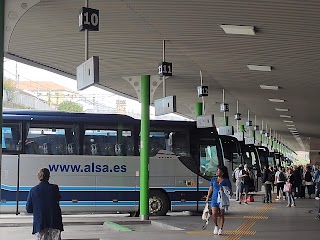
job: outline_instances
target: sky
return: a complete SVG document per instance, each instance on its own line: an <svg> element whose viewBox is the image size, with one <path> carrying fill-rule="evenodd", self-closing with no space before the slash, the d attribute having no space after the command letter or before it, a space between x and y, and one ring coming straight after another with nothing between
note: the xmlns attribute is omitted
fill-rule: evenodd
<svg viewBox="0 0 320 240"><path fill-rule="evenodd" d="M123 97L107 91L93 86L81 91L77 91L77 84L76 80L72 79L41 69L37 68L5 58L4 63L4 74L5 76L14 80L16 79L16 72L18 75L20 81L50 81L68 88L82 95L95 96L96 101L100 102L110 107L115 108L117 100L126 100L126 106L127 112L131 112L140 113L141 111L140 103L136 101ZM185 120L187 119L174 114L168 114L168 118L173 116L177 119L181 120ZM150 114L154 116L154 107L150 107Z"/></svg>

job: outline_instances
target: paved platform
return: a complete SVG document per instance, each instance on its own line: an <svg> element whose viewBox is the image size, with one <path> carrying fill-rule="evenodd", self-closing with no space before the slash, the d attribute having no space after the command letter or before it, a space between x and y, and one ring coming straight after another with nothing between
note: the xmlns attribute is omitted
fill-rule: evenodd
<svg viewBox="0 0 320 240"><path fill-rule="evenodd" d="M302 240L306 238L310 240L320 239L320 221L315 219L319 202L313 199L296 199L297 207L286 208L286 201L275 201L271 204L263 204L260 197L256 196L255 202L249 203L249 205L239 204L234 201L231 202L231 207L227 213L223 236L212 235L213 225L211 221L207 229L202 231L203 222L200 216L193 216L186 212L172 213L162 217L151 217L149 221L142 222L137 218L132 218L125 214L96 214L74 215L63 215L63 221L65 226L65 230L62 234L63 240L116 240L120 239L137 240L161 240L165 239L180 240L180 239L187 240L195 239L199 240L218 239L234 240L241 239L279 239ZM0 214L0 239L11 240L15 240L19 239L30 240L35 238L31 235L32 227L32 216L22 214L17 216L16 215Z"/></svg>

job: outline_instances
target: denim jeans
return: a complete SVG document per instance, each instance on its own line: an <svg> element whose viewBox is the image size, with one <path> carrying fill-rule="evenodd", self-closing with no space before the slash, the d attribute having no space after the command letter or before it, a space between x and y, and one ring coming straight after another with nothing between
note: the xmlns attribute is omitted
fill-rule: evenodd
<svg viewBox="0 0 320 240"><path fill-rule="evenodd" d="M288 203L288 206L291 206L293 203L295 206L295 202L294 197L292 192L286 192L287 199Z"/></svg>
<svg viewBox="0 0 320 240"><path fill-rule="evenodd" d="M271 194L272 188L272 184L265 184L265 190L266 202L272 202L272 192Z"/></svg>

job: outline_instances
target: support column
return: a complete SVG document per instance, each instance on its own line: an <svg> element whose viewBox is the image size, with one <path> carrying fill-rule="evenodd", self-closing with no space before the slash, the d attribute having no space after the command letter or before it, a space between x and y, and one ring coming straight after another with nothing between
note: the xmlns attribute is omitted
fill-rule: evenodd
<svg viewBox="0 0 320 240"><path fill-rule="evenodd" d="M3 116L2 118L3 100L3 71L4 51L4 14L5 0L0 0L0 134L2 137ZM1 177L2 158L2 148L0 150L0 184L1 186L1 181L2 175ZM0 138L0 145L2 146L2 138ZM2 199L1 196L1 190L0 193L0 199Z"/></svg>
<svg viewBox="0 0 320 240"><path fill-rule="evenodd" d="M150 106L150 75L142 75L141 78L141 126L140 159L140 220L149 220L149 147L150 125L150 114L149 110Z"/></svg>
<svg viewBox="0 0 320 240"><path fill-rule="evenodd" d="M197 102L195 106L195 117L201 116L202 114L202 108L203 106L201 102Z"/></svg>

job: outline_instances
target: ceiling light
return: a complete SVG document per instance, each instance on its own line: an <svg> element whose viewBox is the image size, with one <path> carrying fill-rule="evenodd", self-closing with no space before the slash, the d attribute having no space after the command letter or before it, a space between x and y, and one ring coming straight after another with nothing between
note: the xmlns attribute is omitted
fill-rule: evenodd
<svg viewBox="0 0 320 240"><path fill-rule="evenodd" d="M286 101L282 99L281 99L269 99L269 101L274 102L281 103Z"/></svg>
<svg viewBox="0 0 320 240"><path fill-rule="evenodd" d="M260 85L261 90L262 89L269 90L279 90L279 86L265 85Z"/></svg>
<svg viewBox="0 0 320 240"><path fill-rule="evenodd" d="M254 65L253 65L248 65L246 66L250 69L248 70L257 71L270 71L272 70L271 66ZM279 89L274 89L277 90Z"/></svg>
<svg viewBox="0 0 320 240"><path fill-rule="evenodd" d="M293 123L293 121L291 120L283 120L283 122L288 123Z"/></svg>
<svg viewBox="0 0 320 240"><path fill-rule="evenodd" d="M296 130L290 130L291 133L298 133L298 131Z"/></svg>
<svg viewBox="0 0 320 240"><path fill-rule="evenodd" d="M219 26L224 30L224 32L227 34L232 34L249 35L255 35L255 30L253 26L248 26L230 25L223 25L225 24Z"/></svg>
<svg viewBox="0 0 320 240"><path fill-rule="evenodd" d="M296 128L290 127L287 129L292 130L296 130Z"/></svg>
<svg viewBox="0 0 320 240"><path fill-rule="evenodd" d="M295 127L295 125L293 124L289 124L291 125L285 125L288 127Z"/></svg>
<svg viewBox="0 0 320 240"><path fill-rule="evenodd" d="M275 108L276 111L281 111L285 112L289 111L289 109L281 108Z"/></svg>
<svg viewBox="0 0 320 240"><path fill-rule="evenodd" d="M280 117L285 118L291 118L293 116L287 115L280 115Z"/></svg>

